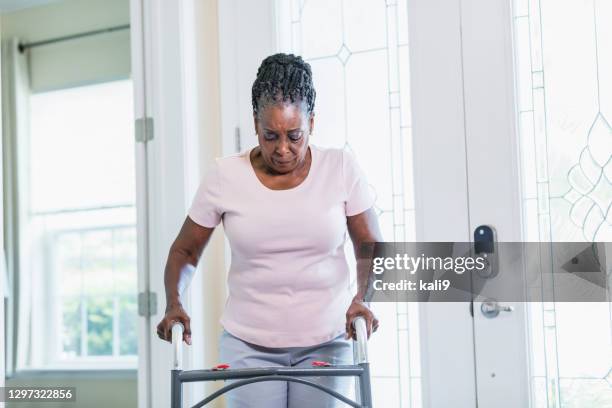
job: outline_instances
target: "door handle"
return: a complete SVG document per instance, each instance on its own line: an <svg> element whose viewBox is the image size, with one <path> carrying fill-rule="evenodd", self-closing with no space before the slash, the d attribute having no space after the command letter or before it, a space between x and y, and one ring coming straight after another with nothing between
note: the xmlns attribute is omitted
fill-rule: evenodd
<svg viewBox="0 0 612 408"><path fill-rule="evenodd" d="M481 311L484 316L488 318L494 318L498 316L502 312L512 312L515 308L512 306L505 306L499 305L497 301L493 299L487 299L481 303Z"/></svg>

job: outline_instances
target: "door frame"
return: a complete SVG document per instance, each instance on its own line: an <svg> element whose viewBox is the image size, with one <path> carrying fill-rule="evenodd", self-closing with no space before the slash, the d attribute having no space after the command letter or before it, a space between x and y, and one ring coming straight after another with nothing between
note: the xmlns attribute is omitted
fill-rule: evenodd
<svg viewBox="0 0 612 408"><path fill-rule="evenodd" d="M142 294L150 293L156 297L156 308L149 304L151 310L150 315L139 316L138 337L138 408L166 407L170 400L170 372L172 365L172 347L156 337L155 326L163 318L165 305L164 268L169 248L184 221L189 202L195 191L199 175L199 153L197 135L193 130L193 116L187 106L193 87L187 84L184 48L188 45L182 22L184 2L169 2L161 0L130 0L131 46L135 120L153 119L146 126L145 139L136 143L136 184L138 260L138 291ZM186 348L184 355L185 366L189 368L193 356L190 348ZM185 310L190 310L189 296L184 299Z"/></svg>

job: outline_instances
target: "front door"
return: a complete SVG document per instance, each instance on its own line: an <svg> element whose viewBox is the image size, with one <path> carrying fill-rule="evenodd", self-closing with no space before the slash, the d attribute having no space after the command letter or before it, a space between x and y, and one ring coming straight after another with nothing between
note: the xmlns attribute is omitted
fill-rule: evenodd
<svg viewBox="0 0 612 408"><path fill-rule="evenodd" d="M491 225L497 232L497 241L560 242L606 242L611 240L610 204L612 200L610 161L612 154L611 102L609 68L612 57L603 21L612 18L612 8L599 1L574 2L514 1L432 1L411 0L408 14L411 37L411 58L417 210L417 236L418 240L468 240L479 225ZM502 310L494 319L483 315L479 301L473 305L473 319L464 304L426 304L423 318L426 364L424 406L563 408L612 406L610 306L609 302L589 303L549 302L499 302ZM561 23L569 18L575 23L570 33ZM522 271L505 271L496 278L503 285L504 276Z"/></svg>

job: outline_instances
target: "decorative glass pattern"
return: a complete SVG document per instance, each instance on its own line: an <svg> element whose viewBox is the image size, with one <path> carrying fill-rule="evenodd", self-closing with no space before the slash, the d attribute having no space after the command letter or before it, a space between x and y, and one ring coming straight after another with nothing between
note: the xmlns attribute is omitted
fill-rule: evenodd
<svg viewBox="0 0 612 408"><path fill-rule="evenodd" d="M317 91L316 116L312 142L324 146L346 147L354 153L363 169L376 196L376 208L385 240L414 241L415 236L412 176L409 91L407 0L278 0L276 3L279 51L298 54L311 64ZM421 408L421 380L419 348L418 303L384 303L375 305L375 312L381 321L381 328L372 339L371 356L374 406L406 408ZM346 253L352 253L350 243Z"/></svg>
<svg viewBox="0 0 612 408"><path fill-rule="evenodd" d="M612 101L612 15L612 3L605 0L563 1L549 0L515 0L513 9L521 151L525 240L533 241L612 241ZM531 403L532 408L612 407L612 332L610 303L585 303L530 303L530 359L532 394Z"/></svg>

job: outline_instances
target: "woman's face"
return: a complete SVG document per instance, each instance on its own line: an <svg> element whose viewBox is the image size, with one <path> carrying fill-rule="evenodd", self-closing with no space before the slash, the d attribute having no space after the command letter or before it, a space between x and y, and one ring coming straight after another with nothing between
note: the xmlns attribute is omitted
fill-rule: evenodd
<svg viewBox="0 0 612 408"><path fill-rule="evenodd" d="M291 172L303 163L307 155L309 137L314 125L314 114L308 114L302 103L282 103L266 105L259 114L254 115L255 127L263 160L268 167L275 172L282 174Z"/></svg>

